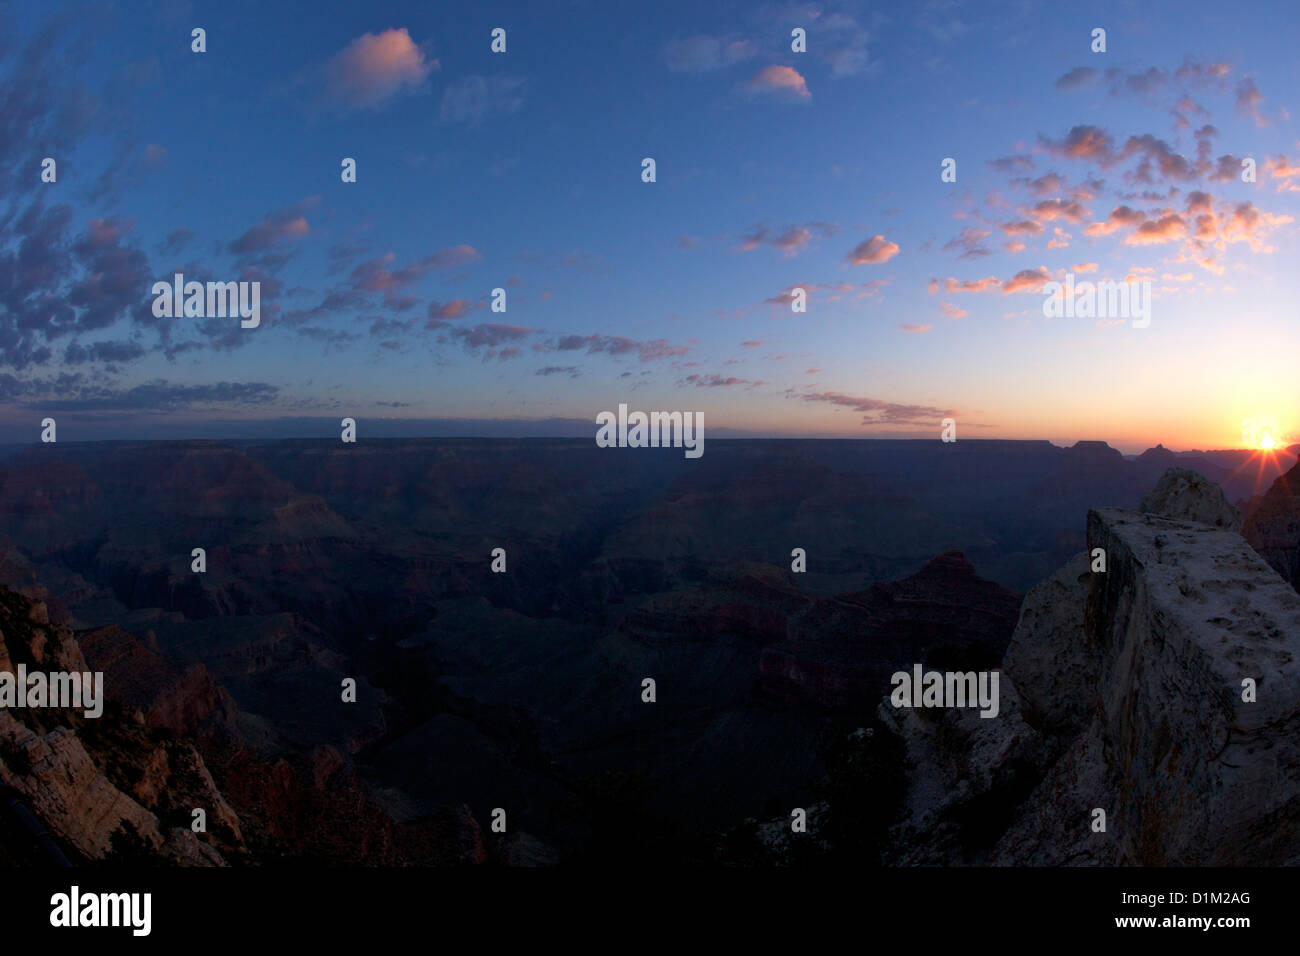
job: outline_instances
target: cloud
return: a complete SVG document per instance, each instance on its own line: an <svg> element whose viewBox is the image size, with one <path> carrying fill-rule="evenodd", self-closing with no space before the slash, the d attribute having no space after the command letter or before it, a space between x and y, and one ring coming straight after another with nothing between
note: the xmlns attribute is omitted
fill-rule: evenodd
<svg viewBox="0 0 1300 956"><path fill-rule="evenodd" d="M76 365L88 362L119 363L131 361L144 355L146 350L140 343L133 341L100 341L85 348L75 341L68 344L63 357L64 363L68 365Z"/></svg>
<svg viewBox="0 0 1300 956"><path fill-rule="evenodd" d="M355 267L350 278L352 288L357 291L371 292L380 291L390 292L406 286L432 271L465 264L482 259L481 254L471 246L462 244L437 251L397 270L390 271L388 266L395 261L395 253L389 252L380 257L362 263Z"/></svg>
<svg viewBox="0 0 1300 956"><path fill-rule="evenodd" d="M882 235L877 235L861 243L848 253L847 260L851 265L872 264L882 264L899 253L899 246L892 242L886 241Z"/></svg>
<svg viewBox="0 0 1300 956"><path fill-rule="evenodd" d="M561 337L552 344L557 351L585 350L589 354L603 353L616 356L635 353L641 362L685 355L688 351L687 347L670 345L664 338L650 341L636 341L620 336L607 336L593 334L588 336L570 335Z"/></svg>
<svg viewBox="0 0 1300 956"><path fill-rule="evenodd" d="M571 378L575 379L579 377L580 371L578 366L551 366L549 365L536 370L535 374L539 376L548 376L560 374L566 374Z"/></svg>
<svg viewBox="0 0 1300 956"><path fill-rule="evenodd" d="M1271 124L1260 108L1263 98L1256 85L1251 77L1243 77L1238 85L1236 93L1236 108L1238 112L1250 117L1258 127L1264 127Z"/></svg>
<svg viewBox="0 0 1300 956"><path fill-rule="evenodd" d="M770 65L757 72L746 84L746 88L752 93L765 94L772 94L795 101L804 101L812 99L804 77L791 67L779 65Z"/></svg>
<svg viewBox="0 0 1300 956"><path fill-rule="evenodd" d="M1124 227L1137 225L1146 219L1146 213L1130 208L1126 205L1121 205L1112 210L1106 220L1090 224L1084 231L1087 236L1094 237L1108 235Z"/></svg>
<svg viewBox="0 0 1300 956"><path fill-rule="evenodd" d="M376 108L400 92L414 90L422 86L429 73L439 68L439 61L427 59L424 53L412 40L406 28L386 30L378 34L367 33L354 40L331 60L326 69L326 96L333 102L348 109Z"/></svg>
<svg viewBox="0 0 1300 956"><path fill-rule="evenodd" d="M1138 225L1134 232L1126 237L1125 244L1134 245L1161 244L1180 240L1186 237L1187 222L1177 213L1169 213L1157 219L1146 221Z"/></svg>
<svg viewBox="0 0 1300 956"><path fill-rule="evenodd" d="M942 303L941 308L947 318L954 319L959 319L967 316L969 312L954 305L946 303Z"/></svg>
<svg viewBox="0 0 1300 956"><path fill-rule="evenodd" d="M946 45L967 32L971 28L950 11L960 5L956 0L930 0L921 7L915 22L936 40Z"/></svg>
<svg viewBox="0 0 1300 956"><path fill-rule="evenodd" d="M1141 73L1128 74L1117 68L1107 69L1106 78L1111 84L1112 95L1122 92L1141 94L1156 92L1168 82L1169 77L1167 72L1157 67L1153 66Z"/></svg>
<svg viewBox="0 0 1300 956"><path fill-rule="evenodd" d="M747 235L743 236L738 251L750 251L764 245L769 245L781 251L782 255L788 258L797 255L812 240L814 233L827 237L837 234L839 229L834 223L810 222L800 225L791 225L778 232L772 230L765 225L755 226Z"/></svg>
<svg viewBox="0 0 1300 956"><path fill-rule="evenodd" d="M1064 185L1064 178L1055 172L1049 172L1032 180L1025 177L1019 177L1012 180L1013 184L1023 185L1037 196L1044 196L1061 190Z"/></svg>
<svg viewBox="0 0 1300 956"><path fill-rule="evenodd" d="M187 228L181 227L168 233L162 247L162 251L169 254L178 252L196 235L193 231Z"/></svg>
<svg viewBox="0 0 1300 956"><path fill-rule="evenodd" d="M867 68L869 32L855 18L843 13L833 13L816 22L814 51L823 55L831 67L832 76L840 77L857 75Z"/></svg>
<svg viewBox="0 0 1300 956"><path fill-rule="evenodd" d="M722 38L702 34L669 42L665 50L668 69L675 72L704 73L730 66L754 55L757 49L751 41L734 37Z"/></svg>
<svg viewBox="0 0 1300 956"><path fill-rule="evenodd" d="M101 329L111 325L138 307L142 292L150 281L148 259L141 251L120 244L127 227L121 221L97 219L90 222L81 240L73 245L74 256L84 272L63 293L68 304L79 310L75 325L78 331Z"/></svg>
<svg viewBox="0 0 1300 956"><path fill-rule="evenodd" d="M532 334L533 330L522 326L496 323L485 323L469 328L447 327L446 337L459 342L471 350L485 347L494 348L504 344L520 340Z"/></svg>
<svg viewBox="0 0 1300 956"><path fill-rule="evenodd" d="M930 331L932 327L930 324L903 324L899 327L905 331L911 333L924 333Z"/></svg>
<svg viewBox="0 0 1300 956"><path fill-rule="evenodd" d="M1264 168L1271 179L1283 181L1278 185L1278 191L1300 191L1300 184L1290 183L1291 178L1300 177L1300 166L1290 165L1286 155L1279 155L1274 158L1266 158Z"/></svg>
<svg viewBox="0 0 1300 956"><path fill-rule="evenodd" d="M1091 125L1076 125L1060 141L1054 141L1040 135L1040 140L1049 153L1069 158L1080 158L1096 161L1104 166L1116 160L1113 143L1108 134L1099 128Z"/></svg>
<svg viewBox="0 0 1300 956"><path fill-rule="evenodd" d="M899 404L877 399L852 396L837 392L827 392L809 393L797 396L803 401L827 403L850 408L856 411L865 413L862 421L862 425L887 425L936 424L944 418L956 415L953 410L920 405Z"/></svg>
<svg viewBox="0 0 1300 956"><path fill-rule="evenodd" d="M715 373L710 375L691 374L685 377L682 383L692 385L696 387L726 387L747 384L760 384L752 383L748 380L735 377L726 377Z"/></svg>
<svg viewBox="0 0 1300 956"><path fill-rule="evenodd" d="M265 383L236 383L224 382L196 385L172 384L165 380L156 380L123 390L101 385L86 385L74 390L79 393L76 397L46 398L39 402L40 407L54 411L176 411L201 406L231 405L240 406L269 404L279 396L279 387Z"/></svg>
<svg viewBox="0 0 1300 956"><path fill-rule="evenodd" d="M1030 209L1030 214L1040 222L1048 222L1058 219L1063 219L1072 223L1082 222L1091 213L1075 200L1068 201L1060 199L1047 199L1036 204Z"/></svg>
<svg viewBox="0 0 1300 956"><path fill-rule="evenodd" d="M1050 276L1045 267L1041 267L1031 270L1022 270L1009 279L1002 283L1001 289L1004 295L1018 292L1035 292L1040 291L1045 283L1050 280Z"/></svg>
<svg viewBox="0 0 1300 956"><path fill-rule="evenodd" d="M1228 76L1231 71L1230 64L1219 62L1207 64L1185 59L1184 64L1176 71L1175 76L1178 80L1191 81L1222 80Z"/></svg>
<svg viewBox="0 0 1300 956"><path fill-rule="evenodd" d="M318 203L320 197L310 197L293 206L274 211L249 229L231 244L231 252L243 255L264 251L276 245L308 234L311 230L304 213Z"/></svg>
<svg viewBox="0 0 1300 956"><path fill-rule="evenodd" d="M962 250L961 258L973 258L991 254L989 249L981 243L992 233L988 230L975 227L965 227L958 236L946 243L942 247L945 251Z"/></svg>
<svg viewBox="0 0 1300 956"><path fill-rule="evenodd" d="M472 304L467 300L462 298L458 298L442 304L433 301L428 307L428 318L441 320L462 318L472 308Z"/></svg>
<svg viewBox="0 0 1300 956"><path fill-rule="evenodd" d="M1078 67L1066 73L1055 81L1055 87L1060 90L1074 90L1090 83L1097 77L1097 71L1089 67Z"/></svg>
<svg viewBox="0 0 1300 956"><path fill-rule="evenodd" d="M989 162L990 167L998 171L1006 173L1028 171L1033 169L1034 165L1033 159L1027 155L1011 155L993 160Z"/></svg>
<svg viewBox="0 0 1300 956"><path fill-rule="evenodd" d="M932 278L928 288L931 295L942 289L947 292L978 292L989 291L999 287L1001 283L996 277L990 276L983 279L960 281L953 278L942 279Z"/></svg>
<svg viewBox="0 0 1300 956"><path fill-rule="evenodd" d="M443 122L452 123L466 122L476 124L493 114L511 114L522 106L524 99L518 92L525 81L523 77L471 75L444 90L440 105L440 116Z"/></svg>
<svg viewBox="0 0 1300 956"><path fill-rule="evenodd" d="M1039 235L1043 230L1043 226L1038 222L1032 219L1024 220L999 224L999 228L1008 235Z"/></svg>
<svg viewBox="0 0 1300 956"><path fill-rule="evenodd" d="M1261 211L1250 201L1233 204L1221 218L1222 222L1219 235L1224 242L1247 242L1253 251L1273 251L1264 244L1265 236L1273 229L1280 225L1292 223L1295 219L1288 215L1278 215Z"/></svg>

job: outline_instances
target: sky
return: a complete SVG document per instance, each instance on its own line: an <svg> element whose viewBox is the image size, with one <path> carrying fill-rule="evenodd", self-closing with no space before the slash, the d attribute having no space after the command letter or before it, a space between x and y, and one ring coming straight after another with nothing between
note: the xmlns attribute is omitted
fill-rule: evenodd
<svg viewBox="0 0 1300 956"><path fill-rule="evenodd" d="M151 3L0 6L0 441L36 441L45 416L57 419L60 439L317 434L352 416L364 434L568 434L613 409L700 411L714 434L935 438L951 417L961 438L1103 439L1122 449L1241 447L1245 419L1284 442L1300 441L1299 106L1300 7L1292 2L966 2L781 4L373 3ZM193 281L259 281L261 324L243 329L237 317L155 315L153 285L178 273ZM1150 281L1150 319L1045 316L1046 282ZM795 288L806 291L806 312L790 308ZM356 160L356 182L343 182L344 159ZM493 29L505 30L505 52L492 51ZM492 311L493 289L504 289L505 312ZM42 181L44 159L55 160L55 182Z"/></svg>

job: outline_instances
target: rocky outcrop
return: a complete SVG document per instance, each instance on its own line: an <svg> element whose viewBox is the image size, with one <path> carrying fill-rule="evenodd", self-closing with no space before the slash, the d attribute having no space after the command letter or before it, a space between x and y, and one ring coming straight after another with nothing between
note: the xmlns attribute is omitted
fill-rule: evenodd
<svg viewBox="0 0 1300 956"><path fill-rule="evenodd" d="M261 718L243 713L204 665L165 656L154 643L113 626L88 630L79 636L50 622L45 605L0 587L0 672L13 673L19 663L40 671L103 672L105 704L102 716L87 719L81 711L47 707L0 709L0 778L73 861L210 866L273 860L382 865L483 863L489 858L482 832L466 807L438 807L418 816L392 814L372 796L347 755L332 747L314 747L302 752ZM0 806L0 860L33 861L31 845L5 820ZM522 845L510 860L545 860L544 852ZM205 810L206 832L191 831L194 809ZM325 689L336 700L337 682Z"/></svg>
<svg viewBox="0 0 1300 956"><path fill-rule="evenodd" d="M1194 471L1183 468L1169 468L1149 495L1145 497L1140 506L1140 511L1177 519L1195 521L1239 532L1242 526L1241 518L1236 509L1229 503L1220 486Z"/></svg>
<svg viewBox="0 0 1300 956"><path fill-rule="evenodd" d="M1095 571L1083 554L1028 595L1001 674L1002 707L998 718L984 721L971 711L895 711L886 701L881 710L907 744L909 772L908 811L896 830L895 861L1035 865L1272 865L1300 863L1300 597L1233 531L1203 522L1115 509L1095 509L1088 514L1088 548L1103 550L1107 569ZM1093 827L1097 809L1105 811L1105 831ZM1179 511L1179 495L1164 499Z"/></svg>
<svg viewBox="0 0 1300 956"><path fill-rule="evenodd" d="M1252 547L1284 578L1300 591L1300 463L1288 472L1278 477L1252 510L1245 523L1243 534Z"/></svg>
<svg viewBox="0 0 1300 956"><path fill-rule="evenodd" d="M1019 621L1003 661L1003 671L1015 679L1021 704L1029 722L1051 734L1075 732L1089 720L1094 709L1091 677L1099 671L1099 648L1087 639L1082 611L1091 585L1089 554L1085 552L1076 556L1056 573L1028 593L1022 603Z"/></svg>
<svg viewBox="0 0 1300 956"><path fill-rule="evenodd" d="M1269 865L1300 862L1300 624L1300 598L1235 533L1102 508L1089 514L1089 545L1107 551L1108 573L1094 576L1085 626L1104 657L1098 688L1101 737L1108 766L1117 781L1110 818L1122 859L1150 865L1240 864ZM1253 681L1254 694L1242 689L1246 681Z"/></svg>
<svg viewBox="0 0 1300 956"><path fill-rule="evenodd" d="M17 790L30 810L68 848L72 856L86 860L150 860L185 865L223 865L227 855L243 851L238 817L222 797L197 750L184 740L151 736L141 715L134 719L116 702L97 718L86 718L82 712L51 707L0 709L0 782ZM50 625L45 606L0 588L0 672L13 673L19 663L42 672L86 672L100 669L89 665L78 642L68 630ZM210 818L210 833L198 836L189 829L192 808L203 808Z"/></svg>

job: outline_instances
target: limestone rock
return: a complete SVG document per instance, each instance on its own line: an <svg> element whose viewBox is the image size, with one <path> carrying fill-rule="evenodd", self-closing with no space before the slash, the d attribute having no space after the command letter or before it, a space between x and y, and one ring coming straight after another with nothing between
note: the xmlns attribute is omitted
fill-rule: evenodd
<svg viewBox="0 0 1300 956"><path fill-rule="evenodd" d="M1240 532L1242 525L1241 516L1229 502L1219 486L1196 472L1181 468L1169 468L1141 503L1140 511L1171 518L1195 521Z"/></svg>
<svg viewBox="0 0 1300 956"><path fill-rule="evenodd" d="M1084 627L1084 605L1093 580L1088 552L1082 552L1027 594L1022 605L1019 621L1003 661L1003 669L1015 683L1029 724L1048 733L1076 732L1086 724L1094 708L1095 688L1092 682L1098 668L1099 649L1088 640Z"/></svg>

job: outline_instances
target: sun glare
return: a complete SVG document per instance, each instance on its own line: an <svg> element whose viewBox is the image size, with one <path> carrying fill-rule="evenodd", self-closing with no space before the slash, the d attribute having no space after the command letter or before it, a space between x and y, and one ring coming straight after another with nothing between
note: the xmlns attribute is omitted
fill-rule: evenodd
<svg viewBox="0 0 1300 956"><path fill-rule="evenodd" d="M1276 441L1271 434L1272 433L1265 432L1259 440L1258 444L1260 449L1268 451L1274 449L1277 445Z"/></svg>

